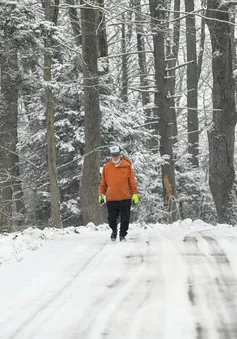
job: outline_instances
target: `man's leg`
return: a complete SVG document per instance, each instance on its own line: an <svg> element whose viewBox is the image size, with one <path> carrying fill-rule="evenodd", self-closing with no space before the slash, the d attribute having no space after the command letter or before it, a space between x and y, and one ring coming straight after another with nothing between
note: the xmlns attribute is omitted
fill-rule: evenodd
<svg viewBox="0 0 237 339"><path fill-rule="evenodd" d="M117 236L117 227L119 212L118 203L115 201L108 201L106 202L108 213L108 218L109 226L112 230L111 239L115 240Z"/></svg>
<svg viewBox="0 0 237 339"><path fill-rule="evenodd" d="M128 200L124 200L120 201L120 215L121 219L120 232L120 238L122 238L126 237L129 225L130 217L131 201L130 199Z"/></svg>

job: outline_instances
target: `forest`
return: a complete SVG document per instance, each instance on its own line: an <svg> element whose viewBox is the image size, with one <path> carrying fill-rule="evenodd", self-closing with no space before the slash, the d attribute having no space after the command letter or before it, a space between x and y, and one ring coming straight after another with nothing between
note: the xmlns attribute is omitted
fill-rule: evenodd
<svg viewBox="0 0 237 339"><path fill-rule="evenodd" d="M0 0L0 7L0 181L0 232L7 232L31 225L39 227L61 227L85 225L90 222L97 225L106 221L105 212L98 202L98 189L102 165L109 159L108 147L112 145L119 145L124 155L131 160L138 185L140 202L132 211L132 221L142 223L169 223L187 218L200 219L214 225L218 223L235 225L237 220L236 151L235 145L237 60L236 51L236 15L237 1L213 0L93 0Z"/></svg>

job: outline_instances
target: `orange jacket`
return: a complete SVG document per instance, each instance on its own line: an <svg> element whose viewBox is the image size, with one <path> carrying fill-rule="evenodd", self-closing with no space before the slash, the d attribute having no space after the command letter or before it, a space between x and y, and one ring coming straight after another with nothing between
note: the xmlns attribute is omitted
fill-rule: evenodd
<svg viewBox="0 0 237 339"><path fill-rule="evenodd" d="M132 194L137 192L137 187L130 161L125 158L121 158L120 164L116 167L112 160L111 160L104 165L99 190L99 194L106 194L106 201L116 201L130 199Z"/></svg>

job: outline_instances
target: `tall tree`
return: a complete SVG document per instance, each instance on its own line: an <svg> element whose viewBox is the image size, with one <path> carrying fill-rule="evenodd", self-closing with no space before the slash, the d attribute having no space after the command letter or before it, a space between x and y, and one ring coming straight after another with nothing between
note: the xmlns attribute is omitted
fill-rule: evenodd
<svg viewBox="0 0 237 339"><path fill-rule="evenodd" d="M16 141L13 137L17 130L16 122L17 118L17 106L18 100L17 89L14 85L14 80L16 79L17 63L17 52L15 48L11 50L10 56L1 57L1 96L2 98L0 118L0 194L0 229L10 229L12 222L12 199L13 191L11 181L11 166L13 166L11 159L12 159L12 148L16 147Z"/></svg>
<svg viewBox="0 0 237 339"><path fill-rule="evenodd" d="M199 163L198 157L199 151L199 136L198 117L197 104L198 106L197 97L197 64L196 41L196 30L194 8L194 0L185 0L185 10L188 14L186 18L186 33L187 55L187 63L188 61L187 70L187 100L188 122L188 152L190 155L190 161L193 165L198 167Z"/></svg>
<svg viewBox="0 0 237 339"><path fill-rule="evenodd" d="M141 88L142 92L141 92L143 107L146 107L150 102L149 87L147 66L145 50L144 28L144 24L142 21L141 0L133 0L133 4L135 12L135 18L136 30L137 40L138 60L140 72L140 80Z"/></svg>
<svg viewBox="0 0 237 339"><path fill-rule="evenodd" d="M100 145L100 123L101 119L99 99L99 91L97 57L97 27L96 23L97 7L97 0L94 0L89 2L81 0L81 17L82 39L83 72L84 86L84 99L85 121L85 152L80 194L83 220L84 224L91 222L99 224L101 220L101 211L98 202L99 168L100 168L100 153L98 149Z"/></svg>
<svg viewBox="0 0 237 339"><path fill-rule="evenodd" d="M197 62L197 84L199 81L202 69L203 57L204 53L205 35L205 11L203 8L203 15L201 19L200 37L199 40L199 52ZM205 4L206 4L206 0L202 0L202 8L206 7Z"/></svg>
<svg viewBox="0 0 237 339"><path fill-rule="evenodd" d="M180 0L175 0L174 3L174 24L173 33L172 46L169 46L169 50L167 52L167 63L169 71L167 75L168 75L168 87L170 95L170 107L172 123L172 129L173 143L177 143L177 133L178 135L177 120L175 106L175 96L176 74L176 66L178 59L179 46L180 36Z"/></svg>
<svg viewBox="0 0 237 339"><path fill-rule="evenodd" d="M99 8L97 14L98 36L97 34L98 40L98 56L100 57L104 57L108 56L108 47L107 38L106 25L105 8L104 10L105 5L104 0L97 0L98 2Z"/></svg>
<svg viewBox="0 0 237 339"><path fill-rule="evenodd" d="M16 224L21 223L24 219L26 212L24 200L24 193L23 193L21 176L19 164L19 157L17 149L18 137L18 114L19 82L17 80L19 72L18 63L18 51L17 47L12 46L11 50L6 58L1 71L2 77L2 93L5 100L7 117L6 118L5 124L6 129L4 138L6 143L6 148L10 176L13 196L13 210L17 213L13 221Z"/></svg>
<svg viewBox="0 0 237 339"><path fill-rule="evenodd" d="M208 135L209 145L209 182L210 188L215 204L217 212L219 218L219 222L232 223L236 224L237 220L236 206L237 206L234 160L235 127L237 116L235 102L235 89L233 75L231 41L231 33L229 19L229 6L221 0L207 0L207 14L208 20L206 21L209 28L212 47L212 64L213 86L213 110L212 127L209 131Z"/></svg>
<svg viewBox="0 0 237 339"><path fill-rule="evenodd" d="M128 61L127 48L126 33L125 14L126 13L122 13L122 27L121 29L122 33L121 42L122 62L122 82L121 97L124 102L127 102L128 100Z"/></svg>
<svg viewBox="0 0 237 339"><path fill-rule="evenodd" d="M152 135L149 141L149 145L150 149L154 149L154 152L156 152L157 145L158 127L158 122L153 120L155 120L154 115L154 109L150 108L149 105L151 101L150 92L149 76L147 59L145 50L146 46L145 39L145 33L144 26L145 18L142 13L142 7L141 0L133 0L133 6L135 14L136 35L138 56L139 73L140 81L140 87L142 103L144 112L146 116L146 125L147 129L151 131Z"/></svg>
<svg viewBox="0 0 237 339"><path fill-rule="evenodd" d="M45 96L45 107L47 134L47 155L49 176L50 186L51 210L51 224L55 227L61 227L60 204L60 198L58 181L57 177L56 156L56 146L55 137L54 116L53 99L52 80L52 64L53 56L52 58L53 39L53 35L54 27L57 23L58 16L59 0L55 0L55 5L52 5L50 0L46 0L44 4L45 10L45 20L50 23L45 40L44 65Z"/></svg>
<svg viewBox="0 0 237 339"><path fill-rule="evenodd" d="M165 17L165 0L149 0L151 16L152 18L151 22L152 26L154 50L154 55L155 77L157 89L155 96L155 100L157 116L159 120L159 126L158 124L160 139L160 155L163 157L164 161L162 165L162 179L165 203L168 207L168 209L171 213L172 219L174 221L177 217L175 204L172 203L175 195L175 179L173 158L172 139L171 113L169 108L167 79L165 55L165 31L166 26Z"/></svg>
<svg viewBox="0 0 237 339"><path fill-rule="evenodd" d="M78 14L77 9L75 6L75 0L66 0L66 2L69 6L68 11L70 19L72 29L75 41L77 46L81 46L81 30L79 18Z"/></svg>
<svg viewBox="0 0 237 339"><path fill-rule="evenodd" d="M19 157L17 152L18 134L18 108L19 86L18 49L22 42L20 38L17 42L12 36L13 32L17 31L19 22L16 18L17 9L16 3L6 3L0 4L1 16L1 28L2 39L0 56L1 78L1 86L0 132L0 230L9 228L14 224L21 222L26 213L19 166Z"/></svg>

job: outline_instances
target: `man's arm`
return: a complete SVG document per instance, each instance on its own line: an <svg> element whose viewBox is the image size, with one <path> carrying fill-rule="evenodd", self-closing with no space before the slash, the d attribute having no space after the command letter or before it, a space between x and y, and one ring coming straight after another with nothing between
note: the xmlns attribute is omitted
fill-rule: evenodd
<svg viewBox="0 0 237 339"><path fill-rule="evenodd" d="M103 168L101 180L99 188L99 195L101 194L105 194L107 189L107 185L105 175L105 165Z"/></svg>
<svg viewBox="0 0 237 339"><path fill-rule="evenodd" d="M136 182L132 168L130 170L130 174L129 181L130 187L132 194L136 193L135 194L139 193L137 191L137 186Z"/></svg>

